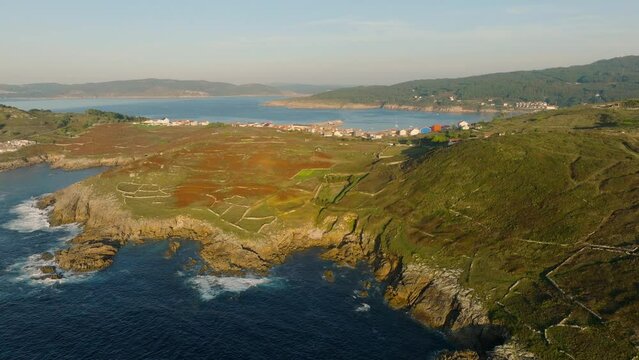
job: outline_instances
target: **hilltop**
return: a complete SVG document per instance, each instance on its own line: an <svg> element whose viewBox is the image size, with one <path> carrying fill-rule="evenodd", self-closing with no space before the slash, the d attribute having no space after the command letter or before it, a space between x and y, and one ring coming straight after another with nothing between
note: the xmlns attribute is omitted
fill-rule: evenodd
<svg viewBox="0 0 639 360"><path fill-rule="evenodd" d="M334 90L306 97L272 101L270 105L297 108L381 108L445 112L504 111L517 110L516 102L530 103L541 102L562 107L588 103L599 103L639 97L639 56L627 56L598 61L591 64L540 70L499 73L453 79L416 80L388 86L361 86ZM536 104L524 104L530 107L541 106Z"/></svg>
<svg viewBox="0 0 639 360"><path fill-rule="evenodd" d="M259 84L249 84L237 85L221 82L157 79L141 79L139 80L131 80L76 84L40 83L36 84L16 85L0 84L0 98L75 98L98 97L193 97L216 96L269 95L282 95L283 91L275 87Z"/></svg>
<svg viewBox="0 0 639 360"><path fill-rule="evenodd" d="M444 331L459 347L504 354L535 355L542 359L629 359L637 355L639 343L639 299L637 295L639 268L639 100L597 105L588 105L497 119L468 130L454 130L415 138L375 141L347 138L326 138L312 134L214 124L203 127L154 127L108 120L121 117L101 115L104 122L73 131L58 130L53 135L0 159L22 159L33 155L56 166L71 168L108 164L117 166L41 200L43 206L53 206L52 223L81 222L85 231L55 256L60 267L82 271L100 269L110 265L120 248L130 241L186 237L200 242L203 271L228 273L265 272L295 251L318 246L326 249L323 256L343 264L369 263L379 280L385 282L388 305L408 312L421 323ZM50 113L1 108L7 120L28 119L35 124L49 120ZM435 140L440 136L465 139L451 147ZM95 114L60 114L84 122Z"/></svg>

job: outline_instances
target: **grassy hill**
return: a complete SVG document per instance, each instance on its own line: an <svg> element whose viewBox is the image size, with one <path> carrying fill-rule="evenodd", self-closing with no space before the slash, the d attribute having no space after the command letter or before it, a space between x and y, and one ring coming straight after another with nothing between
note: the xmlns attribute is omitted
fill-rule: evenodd
<svg viewBox="0 0 639 360"><path fill-rule="evenodd" d="M303 98L291 99L281 105L304 107L304 103L310 106L326 105L336 107L351 104L362 104L387 107L394 105L428 108L443 108L457 106L470 110L487 109L502 109L504 103L512 104L519 101L543 101L563 107L586 103L599 103L639 97L639 56L628 56L606 60L602 60L588 65L574 66L541 70L500 73L454 79L415 80L388 86L364 86L334 90Z"/></svg>
<svg viewBox="0 0 639 360"><path fill-rule="evenodd" d="M434 267L460 270L460 283L473 290L490 310L491 321L505 325L519 342L543 359L629 359L637 354L639 341L639 197L639 110L634 101L615 107L596 108L587 106L492 121L466 141L453 146L432 148L426 143L403 152L410 160L399 169L388 166L394 159L379 164L348 194L333 207L359 210L363 228L385 228L380 235L385 251L401 255L404 261L425 263ZM379 195L372 197L362 195L379 191Z"/></svg>
<svg viewBox="0 0 639 360"><path fill-rule="evenodd" d="M0 85L0 98L44 98L67 97L167 97L190 96L228 96L251 95L281 95L282 91L274 87L260 84L251 84L237 85L221 82L150 79L143 79L139 80L133 80L78 84L67 84L47 83L20 85Z"/></svg>

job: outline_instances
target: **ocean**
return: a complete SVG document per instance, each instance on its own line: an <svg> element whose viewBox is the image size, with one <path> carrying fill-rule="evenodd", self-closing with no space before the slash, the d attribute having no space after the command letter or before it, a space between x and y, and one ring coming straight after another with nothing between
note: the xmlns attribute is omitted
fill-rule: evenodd
<svg viewBox="0 0 639 360"><path fill-rule="evenodd" d="M487 121L493 119L493 114L479 114L475 113L463 114L417 112L407 111L396 111L381 109L355 110L291 109L277 107L267 107L262 104L279 97L212 97L210 98L174 99L56 99L34 100L8 100L0 99L0 103L25 110L34 109L46 109L59 112L80 112L91 108L153 118L185 119L227 122L247 122L268 121L278 124L289 124L294 123L303 124L320 122L338 119L344 121L345 128L356 128L369 131L378 131L397 127L401 129L415 127L420 128L438 123L443 125L454 124L464 120L470 123L482 120Z"/></svg>
<svg viewBox="0 0 639 360"><path fill-rule="evenodd" d="M47 212L34 207L36 198L98 173L104 169L63 171L40 165L0 173L0 359L427 359L432 358L437 351L451 347L440 333L419 325L403 312L392 310L384 304L382 285L375 283L369 269L340 267L318 257L319 249L292 255L284 264L277 266L266 276L245 278L207 275L198 273L198 243L180 239L181 246L174 256L167 257L168 240L125 245L115 258L114 264L103 271L85 274L66 273L62 280L40 280L38 266L53 264L41 259L38 254L66 247L66 242L81 231L79 225L49 226ZM331 283L322 277L325 270L333 270L336 280ZM366 296L360 293L367 281L374 281Z"/></svg>

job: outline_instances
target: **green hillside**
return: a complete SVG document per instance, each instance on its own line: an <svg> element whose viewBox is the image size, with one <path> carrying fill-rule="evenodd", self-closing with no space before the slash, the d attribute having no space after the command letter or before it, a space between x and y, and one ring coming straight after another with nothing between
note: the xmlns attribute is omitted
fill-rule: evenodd
<svg viewBox="0 0 639 360"><path fill-rule="evenodd" d="M639 56L628 56L598 61L593 64L541 70L500 73L454 79L416 80L389 86L364 86L334 90L309 97L288 100L292 106L306 103L348 104L399 105L421 107L436 106L461 106L468 109L493 108L500 109L505 102L511 104L518 101L543 101L563 107L584 103L597 103L639 97Z"/></svg>
<svg viewBox="0 0 639 360"><path fill-rule="evenodd" d="M67 97L161 97L184 96L228 96L251 95L279 95L283 92L275 87L259 84L251 84L237 85L221 82L150 79L134 80L79 84L68 84L46 83L19 85L0 85L0 98L44 98Z"/></svg>
<svg viewBox="0 0 639 360"><path fill-rule="evenodd" d="M460 282L475 292L489 309L492 322L506 326L517 341L543 359L629 359L636 355L639 344L639 236L639 108L636 101L601 108L585 106L494 121L486 124L469 139L453 146L433 147L425 140L403 153L411 159L400 170L387 165L395 159L383 161L334 207L336 212L340 209L358 209L363 229L383 229L379 236L386 251L397 254L406 262L426 263L434 267L461 270ZM377 196L362 196L364 192L375 193L383 189Z"/></svg>

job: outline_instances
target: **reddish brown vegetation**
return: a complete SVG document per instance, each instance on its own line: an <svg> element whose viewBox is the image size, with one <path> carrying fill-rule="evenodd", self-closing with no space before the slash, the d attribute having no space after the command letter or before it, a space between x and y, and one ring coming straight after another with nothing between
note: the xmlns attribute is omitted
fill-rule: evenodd
<svg viewBox="0 0 639 360"><path fill-rule="evenodd" d="M247 197L261 197L276 193L280 188L276 184L283 184L302 169L311 168L329 168L334 164L327 160L313 160L315 154L310 152L306 158L298 155L289 157L281 152L281 148L273 144L257 143L238 144L220 143L210 143L197 147L195 152L187 154L176 153L176 157L183 157L188 160L181 163L198 171L189 172L188 178L173 192L177 199L177 206L188 206L202 199L206 193L210 194L215 191L224 198L236 195ZM320 158L328 159L331 155L325 154ZM222 178L225 182L221 185Z"/></svg>

